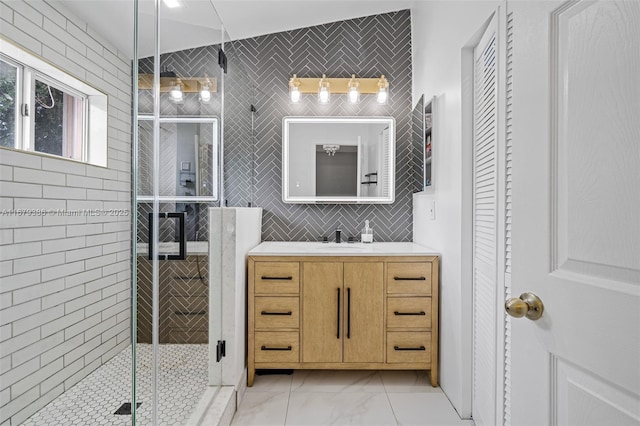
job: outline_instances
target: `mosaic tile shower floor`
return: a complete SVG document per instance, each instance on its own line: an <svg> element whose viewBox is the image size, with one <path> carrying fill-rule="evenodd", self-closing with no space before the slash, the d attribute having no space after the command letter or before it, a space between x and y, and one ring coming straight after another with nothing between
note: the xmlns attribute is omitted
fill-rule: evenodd
<svg viewBox="0 0 640 426"><path fill-rule="evenodd" d="M100 367L23 423L26 426L91 425L131 425L131 416L114 414L123 403L131 401L131 351L129 347L105 364ZM182 425L186 423L206 388L208 380L208 345L166 345L160 345L158 370L159 374L158 425L166 426ZM151 365L152 349L150 344L137 344L137 400L141 405L137 413L137 425L151 425Z"/></svg>

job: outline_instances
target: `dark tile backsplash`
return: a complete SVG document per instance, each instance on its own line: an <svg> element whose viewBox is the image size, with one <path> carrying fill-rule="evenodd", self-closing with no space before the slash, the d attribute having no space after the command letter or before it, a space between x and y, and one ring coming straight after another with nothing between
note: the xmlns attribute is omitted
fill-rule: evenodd
<svg viewBox="0 0 640 426"><path fill-rule="evenodd" d="M412 237L412 194L416 187L414 156L412 151L411 58L411 36L410 11L395 12L230 42L225 45L229 66L227 75L221 76L217 67L217 52L220 46L209 46L161 55L161 64L185 76L207 74L224 80L224 198L228 206L256 206L264 208L262 240L317 240L323 235L330 235L337 226L342 227L344 237L358 235L366 219L370 219L376 241L410 241ZM283 203L281 193L281 161L282 119L287 116L393 116L396 121L396 201L389 205L304 205ZM377 77L384 73L391 84L388 105L377 105L374 95L362 96L359 104L350 106L342 96L334 96L329 105L319 105L314 96L305 96L299 105L289 104L288 81L294 72L300 77L318 77L324 73L332 77L348 77L354 73L360 77ZM192 204L162 204L162 210L191 209L187 222L188 240L208 240L206 208L220 203L200 203L199 208ZM162 115L212 115L220 117L220 96L215 96L211 105L200 106L196 93L179 106L162 101ZM146 222L150 205L139 205L138 241L146 241ZM140 112L149 112L149 99L140 96ZM140 61L140 72L149 72L150 62Z"/></svg>
<svg viewBox="0 0 640 426"><path fill-rule="evenodd" d="M395 12L262 36L233 42L256 88L254 103L257 109L254 119L255 151L253 187L256 206L264 207L263 240L315 240L340 226L346 236L358 235L366 219L370 219L376 241L410 241L412 237L412 195L415 185L412 170L411 116L411 90L412 76L410 11ZM396 201L390 205L304 205L283 203L281 193L281 159L282 119L286 116L393 116L396 121ZM332 77L348 77L353 73L361 77L377 77L384 74L390 81L390 97L387 105L376 104L375 96L362 96L359 105L349 105L344 97L334 96L329 105L318 105L315 96L304 96L300 104L290 105L288 94L288 80L294 72L300 77L319 77L324 73Z"/></svg>

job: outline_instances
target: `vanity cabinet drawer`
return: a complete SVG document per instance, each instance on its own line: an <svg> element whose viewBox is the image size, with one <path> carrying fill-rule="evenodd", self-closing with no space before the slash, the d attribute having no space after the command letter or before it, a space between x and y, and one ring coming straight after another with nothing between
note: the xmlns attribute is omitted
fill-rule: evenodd
<svg viewBox="0 0 640 426"><path fill-rule="evenodd" d="M387 300L387 328L431 328L431 297L389 297Z"/></svg>
<svg viewBox="0 0 640 426"><path fill-rule="evenodd" d="M299 262L256 262L254 271L255 289L255 294L299 294Z"/></svg>
<svg viewBox="0 0 640 426"><path fill-rule="evenodd" d="M389 262L387 268L387 294L394 294L431 295L431 281L432 267L431 263L421 262Z"/></svg>
<svg viewBox="0 0 640 426"><path fill-rule="evenodd" d="M431 359L431 332L387 332L387 363L430 363Z"/></svg>
<svg viewBox="0 0 640 426"><path fill-rule="evenodd" d="M254 310L255 314L255 329L299 328L299 297L256 297Z"/></svg>
<svg viewBox="0 0 640 426"><path fill-rule="evenodd" d="M295 332L256 332L254 350L256 363L292 362L299 363L299 335L296 330Z"/></svg>

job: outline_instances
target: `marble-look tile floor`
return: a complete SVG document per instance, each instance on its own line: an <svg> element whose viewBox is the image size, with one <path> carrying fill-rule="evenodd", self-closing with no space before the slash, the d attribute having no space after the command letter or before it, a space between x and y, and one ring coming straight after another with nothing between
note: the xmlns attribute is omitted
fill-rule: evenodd
<svg viewBox="0 0 640 426"><path fill-rule="evenodd" d="M131 425L131 415L114 415L120 404L131 401L131 347L128 347L113 358L90 374L28 419L22 424L28 426L92 425ZM158 426L180 426L185 424L206 389L208 380L208 345L188 344L164 344L159 346L158 379ZM137 412L137 425L151 425L151 371L152 349L150 344L136 344L136 370L137 401L141 404Z"/></svg>
<svg viewBox="0 0 640 426"><path fill-rule="evenodd" d="M472 420L461 420L441 389L430 387L427 372L407 371L341 371L319 370L296 370L293 375L274 375L256 376L254 386L248 388L232 421L232 426L259 426L278 425L305 426L338 425L386 426L395 425L418 426L473 426Z"/></svg>

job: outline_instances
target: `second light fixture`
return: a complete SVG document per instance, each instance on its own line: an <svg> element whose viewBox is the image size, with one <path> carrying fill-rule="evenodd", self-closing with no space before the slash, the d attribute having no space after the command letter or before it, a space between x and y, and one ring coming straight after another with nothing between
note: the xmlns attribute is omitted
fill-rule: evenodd
<svg viewBox="0 0 640 426"><path fill-rule="evenodd" d="M356 78L355 74L352 74L351 78L329 78L324 74L319 78L299 78L295 73L289 81L289 94L291 103L298 103L302 97L302 94L316 94L319 104L328 104L332 94L346 94L349 103L356 104L360 102L361 94L375 94L378 104L386 104L388 99L388 93L389 83L383 74L380 78Z"/></svg>

